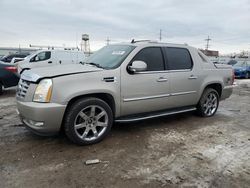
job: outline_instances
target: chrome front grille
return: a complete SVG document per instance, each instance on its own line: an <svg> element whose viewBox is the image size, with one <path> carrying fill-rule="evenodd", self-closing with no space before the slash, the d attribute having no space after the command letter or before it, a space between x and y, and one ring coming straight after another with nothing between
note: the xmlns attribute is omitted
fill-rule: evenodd
<svg viewBox="0 0 250 188"><path fill-rule="evenodd" d="M17 90L17 96L21 98L25 98L27 91L30 85L30 82L20 79Z"/></svg>

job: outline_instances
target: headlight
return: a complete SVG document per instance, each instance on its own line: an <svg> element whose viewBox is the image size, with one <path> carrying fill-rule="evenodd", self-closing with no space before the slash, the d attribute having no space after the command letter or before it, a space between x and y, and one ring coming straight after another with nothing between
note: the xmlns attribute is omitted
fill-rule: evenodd
<svg viewBox="0 0 250 188"><path fill-rule="evenodd" d="M45 80L41 80L36 89L35 92L33 99L34 102L41 102L45 103L50 102L51 97L52 93L52 80L50 79L43 79Z"/></svg>

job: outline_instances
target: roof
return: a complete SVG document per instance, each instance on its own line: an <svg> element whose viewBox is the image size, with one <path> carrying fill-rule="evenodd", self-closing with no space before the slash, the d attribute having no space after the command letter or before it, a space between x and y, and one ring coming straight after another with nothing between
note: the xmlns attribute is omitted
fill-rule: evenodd
<svg viewBox="0 0 250 188"><path fill-rule="evenodd" d="M162 46L175 47L184 48L191 47L187 44L183 44L167 43L160 42L149 40L141 40L137 41L133 40L129 43L127 42L121 43L117 43L112 45L120 45L118 44L125 45L130 45L138 47L140 46L141 47L154 46Z"/></svg>

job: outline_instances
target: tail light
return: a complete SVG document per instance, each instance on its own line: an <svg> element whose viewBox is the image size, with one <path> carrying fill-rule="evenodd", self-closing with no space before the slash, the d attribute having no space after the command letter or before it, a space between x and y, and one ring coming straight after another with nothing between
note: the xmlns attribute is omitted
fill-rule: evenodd
<svg viewBox="0 0 250 188"><path fill-rule="evenodd" d="M16 73L17 73L17 67L13 66L8 66L10 67L5 67L4 69L11 72Z"/></svg>

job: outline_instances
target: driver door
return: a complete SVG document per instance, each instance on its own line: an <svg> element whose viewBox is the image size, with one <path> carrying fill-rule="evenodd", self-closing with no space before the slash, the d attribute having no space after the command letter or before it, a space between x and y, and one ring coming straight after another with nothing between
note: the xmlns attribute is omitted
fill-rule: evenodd
<svg viewBox="0 0 250 188"><path fill-rule="evenodd" d="M165 69L165 65L163 56L163 52L161 47L147 47L138 52L133 59L131 63L134 61L144 61L147 65L147 71L131 73L127 70L121 71L121 113L123 116L133 114L156 111L168 108L170 105L169 97L170 95L170 89L169 76Z"/></svg>

